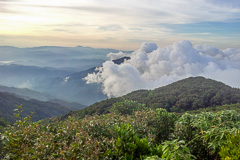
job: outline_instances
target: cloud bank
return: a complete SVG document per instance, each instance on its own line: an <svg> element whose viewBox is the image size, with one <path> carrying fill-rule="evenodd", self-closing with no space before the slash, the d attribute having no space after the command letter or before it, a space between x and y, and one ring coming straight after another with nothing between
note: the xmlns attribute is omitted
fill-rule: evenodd
<svg viewBox="0 0 240 160"><path fill-rule="evenodd" d="M199 45L193 46L191 42L186 40L183 40L160 49L155 43L143 43L141 47L129 55L132 58L119 65L115 64L111 61L107 61L103 63L102 67L97 68L97 73L88 74L88 76L84 78L87 83L97 83L101 84L103 93L110 97L115 96L121 96L135 90L142 89L152 89L163 86L178 80L192 76L202 76L220 81L232 86L240 88L240 49L229 48L224 50L221 50L217 48L206 45ZM109 58L114 57L114 53L109 53ZM116 53L117 58L125 53Z"/></svg>
<svg viewBox="0 0 240 160"><path fill-rule="evenodd" d="M120 58L125 57L127 56L128 58L129 54L124 53L121 51L117 53L109 52L111 53L107 54L107 58L109 58L111 60L115 60Z"/></svg>

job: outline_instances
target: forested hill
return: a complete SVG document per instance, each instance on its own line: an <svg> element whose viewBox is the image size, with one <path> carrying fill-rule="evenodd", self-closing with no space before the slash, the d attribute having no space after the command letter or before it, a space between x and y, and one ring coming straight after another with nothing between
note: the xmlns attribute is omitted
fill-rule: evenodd
<svg viewBox="0 0 240 160"><path fill-rule="evenodd" d="M46 102L35 100L26 100L24 99L11 94L7 93L0 92L0 119L2 118L7 121L12 122L14 122L16 117L15 118L13 109L17 109L16 105L22 105L22 107L23 111L22 116L25 117L28 115L30 115L30 112L34 112L33 121L35 121L46 118L56 116L67 113L71 110L70 108L56 103L50 102Z"/></svg>
<svg viewBox="0 0 240 160"><path fill-rule="evenodd" d="M189 77L191 78L184 79L166 86L162 87L152 90L143 90L135 91L124 96L123 97L113 98L96 103L80 111L72 112L67 115L73 115L82 117L88 114L98 113L102 114L103 113L107 113L114 103L121 101L125 99L137 101L144 104L148 107L153 108L164 108L169 111L176 112L180 112L202 108L218 106L219 105L240 103L240 89L230 87L220 82L202 77Z"/></svg>
<svg viewBox="0 0 240 160"><path fill-rule="evenodd" d="M226 104L236 103L240 103L240 89L233 88L224 84L224 83L219 82L209 79L202 77L191 77L171 84L164 87L161 87L151 91L141 90L143 91L136 91L123 97L140 102L145 104L152 108L157 108L161 107L166 109L169 111L173 111L178 112L182 110L184 111L189 110L193 110L201 108Z"/></svg>

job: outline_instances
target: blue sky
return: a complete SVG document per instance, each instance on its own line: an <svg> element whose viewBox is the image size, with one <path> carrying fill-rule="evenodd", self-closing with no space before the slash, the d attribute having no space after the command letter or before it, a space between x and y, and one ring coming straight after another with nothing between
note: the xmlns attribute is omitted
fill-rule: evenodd
<svg viewBox="0 0 240 160"><path fill-rule="evenodd" d="M223 36L240 36L240 20L232 20L234 21L220 22L202 22L198 23L180 24L163 24L163 26L164 26L171 29L176 33L182 33L197 34L205 36L210 35L208 34Z"/></svg>
<svg viewBox="0 0 240 160"><path fill-rule="evenodd" d="M139 47L141 43L147 41L156 43L160 46L164 46L180 40L186 39L190 40L195 44L207 44L221 48L226 48L231 47L240 48L240 0L234 0L167 0L120 0L116 1L108 0L90 0L86 1L66 0L43 0L39 1L31 0L0 0L0 45L6 45L24 47L53 45L62 46L76 46L78 45L102 48L112 48L128 50L133 50Z"/></svg>

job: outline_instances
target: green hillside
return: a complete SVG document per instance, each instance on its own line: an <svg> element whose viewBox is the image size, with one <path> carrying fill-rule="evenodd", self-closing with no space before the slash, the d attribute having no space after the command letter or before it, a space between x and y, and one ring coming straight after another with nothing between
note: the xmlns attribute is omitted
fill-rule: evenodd
<svg viewBox="0 0 240 160"><path fill-rule="evenodd" d="M158 108L163 108L171 112L181 112L199 109L202 108L220 106L226 104L233 104L240 103L240 89L230 87L220 82L209 79L202 77L189 77L191 78L184 79L166 86L162 87L152 90L143 90L135 91L124 96L123 97L113 98L96 103L82 110L70 113L65 116L72 115L77 116L82 118L86 115L91 115L95 113L107 113L114 103L119 102L125 99L137 101L144 104L148 107L153 109Z"/></svg>
<svg viewBox="0 0 240 160"><path fill-rule="evenodd" d="M13 110L17 108L16 105L22 105L23 110L22 116L25 117L25 116L30 114L30 112L34 112L33 121L35 121L46 118L56 116L67 113L68 112L71 110L69 107L63 106L56 103L50 102L46 102L35 100L26 100L22 98L17 97L17 96L5 93L0 92L0 118L10 122L14 122L15 120L15 116L13 115L14 111Z"/></svg>

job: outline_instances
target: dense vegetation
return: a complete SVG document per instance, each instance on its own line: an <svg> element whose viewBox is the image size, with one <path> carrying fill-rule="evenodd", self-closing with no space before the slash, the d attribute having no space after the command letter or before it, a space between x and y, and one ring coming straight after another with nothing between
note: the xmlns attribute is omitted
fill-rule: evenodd
<svg viewBox="0 0 240 160"><path fill-rule="evenodd" d="M110 109L114 103L119 102L125 99L137 101L146 104L149 108L154 109L161 107L171 112L182 112L204 108L220 106L226 104L233 104L240 103L240 89L232 88L220 82L209 79L202 77L191 77L171 84L169 85L152 90L141 90L130 93L122 97L113 98L96 103L80 111L72 112L67 116L77 116L82 118L86 115L91 115L95 113L101 114L104 113L108 113Z"/></svg>
<svg viewBox="0 0 240 160"><path fill-rule="evenodd" d="M233 110L240 114L240 103L236 103L238 104L223 105L214 107L210 107L198 109L196 110L186 111L185 113L195 114L203 112L218 112L224 110ZM181 115L182 114L184 113L177 113Z"/></svg>
<svg viewBox="0 0 240 160"><path fill-rule="evenodd" d="M33 121L37 121L44 118L56 116L67 113L71 110L70 108L56 103L50 102L46 102L35 100L26 100L22 98L20 98L15 95L0 92L0 118L4 119L6 121L13 123L16 119L13 115L14 112L13 111L16 107L16 105L18 105L22 104L24 107L24 111L22 114L23 118L24 117L31 113L29 112L34 112L35 114L33 118Z"/></svg>
<svg viewBox="0 0 240 160"><path fill-rule="evenodd" d="M127 160L138 159L145 159L149 160L166 159L166 160L179 159L236 159L240 159L240 145L239 141L240 135L240 116L236 111L226 110L215 112L204 112L196 114L192 114L186 113L179 117L174 113L170 113L163 109L150 109L146 106L135 101L124 100L113 105L111 112L107 114L88 116L82 119L75 117L69 117L63 121L53 121L47 124L40 121L36 122L31 121L32 115L17 121L13 126L9 126L1 136L0 146L1 153L0 157L4 159L123 159ZM19 117L22 111L20 105L15 115Z"/></svg>

